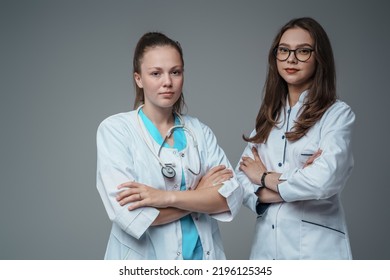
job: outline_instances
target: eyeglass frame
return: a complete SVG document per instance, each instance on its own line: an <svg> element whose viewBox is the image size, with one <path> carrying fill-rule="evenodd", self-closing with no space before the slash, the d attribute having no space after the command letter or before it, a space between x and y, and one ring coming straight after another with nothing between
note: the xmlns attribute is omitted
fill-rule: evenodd
<svg viewBox="0 0 390 280"><path fill-rule="evenodd" d="M276 59L282 62L287 61L291 54L291 52L293 52L296 59L301 62L305 62L309 60L310 59L313 52L315 52L315 50L311 48L305 47L298 48L294 49L290 49L287 47L276 46L274 50L274 54ZM305 60L301 60L297 57L296 52L298 50L305 50L309 51L309 55L307 59ZM287 58L282 60L277 57L278 50L279 48L283 48L287 50L288 50L289 53L287 57L285 57Z"/></svg>

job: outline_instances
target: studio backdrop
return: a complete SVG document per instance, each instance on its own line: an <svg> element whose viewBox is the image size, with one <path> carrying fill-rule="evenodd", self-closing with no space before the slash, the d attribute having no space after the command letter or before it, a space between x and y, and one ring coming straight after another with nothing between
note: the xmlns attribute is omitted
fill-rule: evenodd
<svg viewBox="0 0 390 280"><path fill-rule="evenodd" d="M0 0L0 127L0 259L103 259L111 225L96 188L96 131L99 123L109 115L131 110L133 106L134 94L131 76L133 51L139 36L149 31L160 31L180 42L184 50L185 68L184 94L189 114L197 117L212 128L234 167L237 163L246 144L241 135L248 135L254 126L266 74L268 50L275 34L282 25L292 18L306 16L313 17L323 25L331 40L336 61L338 96L352 107L357 117L353 138L355 169L342 195L351 241L354 259L390 259L390 253L390 217L388 171L388 110L389 106L388 71L390 56L387 52L390 41L388 29L390 23L386 1L316 1L302 0L258 1L254 0L226 1L135 0L98 1ZM244 207L233 222L220 224L226 253L229 259L248 259L256 216Z"/></svg>

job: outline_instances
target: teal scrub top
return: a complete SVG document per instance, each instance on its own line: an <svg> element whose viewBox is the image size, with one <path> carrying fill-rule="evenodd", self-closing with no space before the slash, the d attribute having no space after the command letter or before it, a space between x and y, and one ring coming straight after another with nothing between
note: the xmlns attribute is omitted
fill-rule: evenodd
<svg viewBox="0 0 390 280"><path fill-rule="evenodd" d="M188 260L201 260L203 257L203 250L198 232L196 227L190 214L180 219L182 234L182 249L183 259ZM142 109L139 110L139 114L146 128L150 134L157 143L161 145L163 143L164 139L156 127L150 119L144 114ZM177 149L179 151L183 150L186 147L187 143L185 134L183 128L178 128L173 131L174 143L173 147L171 147L166 143L164 143L164 147ZM186 188L185 179L183 169L182 172L182 177L180 190L185 192ZM175 114L175 125L180 125L180 120Z"/></svg>

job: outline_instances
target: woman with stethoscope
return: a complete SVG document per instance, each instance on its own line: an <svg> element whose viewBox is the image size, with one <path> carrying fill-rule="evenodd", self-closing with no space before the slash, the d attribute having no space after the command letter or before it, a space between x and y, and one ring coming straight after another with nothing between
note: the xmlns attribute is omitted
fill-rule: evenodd
<svg viewBox="0 0 390 280"><path fill-rule="evenodd" d="M242 202L242 190L233 176L232 168L222 149L218 145L215 137L210 129L196 118L180 115L184 102L182 93L184 61L180 44L160 33L154 32L143 35L136 46L133 62L133 72L136 89L135 110L111 116L102 122L97 133L98 162L97 167L97 187L109 216L113 223L105 257L107 259L224 259L225 257L217 221L231 221L238 211Z"/></svg>

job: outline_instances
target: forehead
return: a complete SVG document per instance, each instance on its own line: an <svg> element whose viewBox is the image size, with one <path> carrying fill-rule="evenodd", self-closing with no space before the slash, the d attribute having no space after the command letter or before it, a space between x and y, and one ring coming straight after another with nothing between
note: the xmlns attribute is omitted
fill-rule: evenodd
<svg viewBox="0 0 390 280"><path fill-rule="evenodd" d="M310 34L307 30L297 27L293 28L291 28L285 31L282 36L280 40L279 44L283 44L293 46L308 44L309 45L313 45L314 41Z"/></svg>
<svg viewBox="0 0 390 280"><path fill-rule="evenodd" d="M170 46L166 45L168 46L157 46L149 48L146 49L143 55L141 64L144 66L151 67L158 67L174 65L182 65L182 61L180 55L180 54L174 47Z"/></svg>

